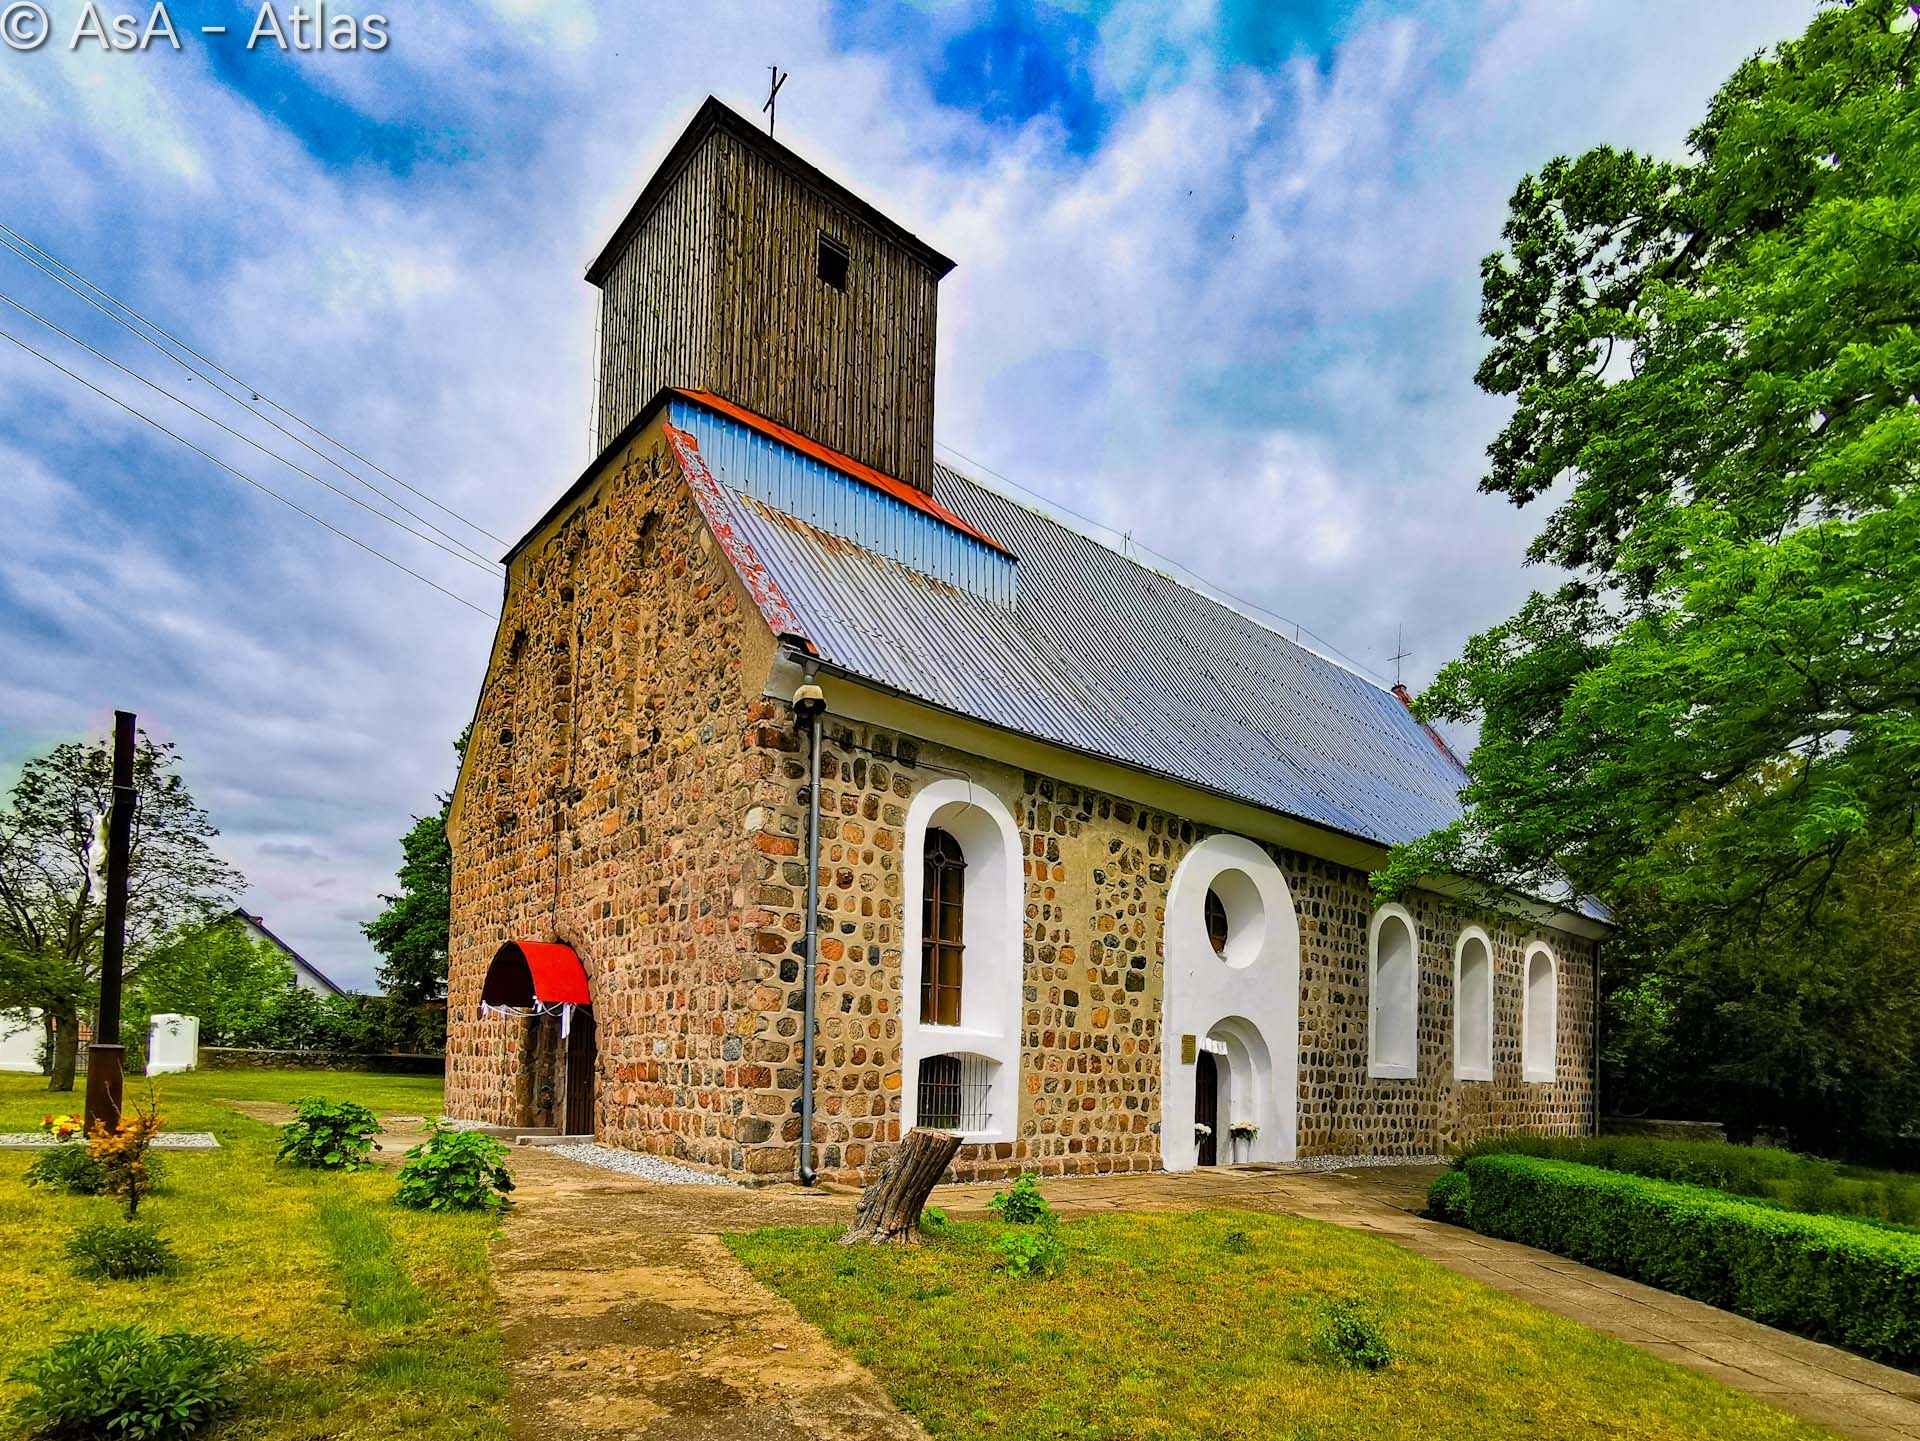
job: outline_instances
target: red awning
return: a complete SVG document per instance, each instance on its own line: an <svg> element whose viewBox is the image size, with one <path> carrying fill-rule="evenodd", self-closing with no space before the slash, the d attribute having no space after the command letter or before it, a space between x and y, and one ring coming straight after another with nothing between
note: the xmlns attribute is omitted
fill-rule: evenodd
<svg viewBox="0 0 1920 1441"><path fill-rule="evenodd" d="M500 948L490 964L483 988L482 1003L495 1006L529 1007L536 1003L591 1005L591 997L583 965L570 947L558 943L508 942Z"/></svg>

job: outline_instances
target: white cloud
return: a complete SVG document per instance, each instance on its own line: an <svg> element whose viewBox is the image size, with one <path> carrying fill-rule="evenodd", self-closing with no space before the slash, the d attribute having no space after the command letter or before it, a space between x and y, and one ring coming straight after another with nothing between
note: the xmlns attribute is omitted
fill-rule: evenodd
<svg viewBox="0 0 1920 1441"><path fill-rule="evenodd" d="M1104 21L1103 84L1139 96L1086 155L1049 121L1012 130L935 103L912 51L843 53L811 9L753 4L605 9L496 0L492 29L462 5L413 8L390 53L311 71L312 84L376 122L459 135L445 158L327 167L287 128L217 81L203 56L12 57L0 75L0 126L22 138L0 183L0 212L270 394L503 537L517 536L585 462L592 300L580 271L709 88L752 110L770 57L789 68L780 135L961 262L942 290L939 403L942 440L1137 537L1380 665L1403 621L1418 679L1525 593L1519 560L1533 520L1471 490L1501 408L1472 390L1478 269L1517 177L1555 152L1609 139L1676 150L1716 81L1753 47L1804 24L1805 6L1692 8L1489 4L1358 20L1329 61L1259 74L1192 52L1212 13L1191 0ZM0 348L0 481L20 533L0 557L0 767L127 704L182 748L190 780L254 885L247 904L331 975L366 986L372 961L357 931L398 864L398 837L452 780L450 741L470 715L490 628ZM222 440L209 448L460 592L492 605L499 587ZM86 319L88 313L0 253L0 287ZM122 336L116 353L160 376L158 363ZM961 7L934 6L927 24L951 34Z"/></svg>

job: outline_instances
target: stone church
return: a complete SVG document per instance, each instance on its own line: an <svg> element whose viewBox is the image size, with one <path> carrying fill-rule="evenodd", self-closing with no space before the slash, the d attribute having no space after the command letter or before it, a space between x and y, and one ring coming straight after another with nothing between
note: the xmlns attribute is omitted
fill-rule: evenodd
<svg viewBox="0 0 1920 1441"><path fill-rule="evenodd" d="M578 1133L747 1179L863 1179L913 1125L960 1130L959 1176L1119 1172L1332 1156L1422 1156L1494 1129L1581 1133L1593 1126L1596 974L1604 917L1574 901L1482 915L1443 882L1398 904L1378 904L1367 881L1388 850L1456 816L1460 764L1396 694L933 458L937 287L954 262L717 101L700 109L586 274L599 291L596 458L509 554L505 599L454 801L447 1107L457 1118Z"/></svg>

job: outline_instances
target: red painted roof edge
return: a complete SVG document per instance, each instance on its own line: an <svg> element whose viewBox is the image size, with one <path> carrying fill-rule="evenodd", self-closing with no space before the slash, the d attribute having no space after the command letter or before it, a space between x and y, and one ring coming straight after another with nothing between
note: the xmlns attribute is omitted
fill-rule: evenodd
<svg viewBox="0 0 1920 1441"><path fill-rule="evenodd" d="M896 478L823 445L791 429L710 392L675 387L674 393L707 407L793 449L807 455L852 478L866 483L1016 561L1013 551L947 509L924 492Z"/></svg>

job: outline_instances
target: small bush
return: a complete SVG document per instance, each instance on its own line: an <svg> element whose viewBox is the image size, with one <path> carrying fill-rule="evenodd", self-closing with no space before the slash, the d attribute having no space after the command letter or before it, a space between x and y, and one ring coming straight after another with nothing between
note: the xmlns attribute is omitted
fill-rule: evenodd
<svg viewBox="0 0 1920 1441"><path fill-rule="evenodd" d="M133 1223L104 1222L85 1226L68 1239L65 1248L76 1274L87 1279L137 1279L172 1272L177 1266L177 1259L170 1244L150 1226Z"/></svg>
<svg viewBox="0 0 1920 1441"><path fill-rule="evenodd" d="M929 1205L923 1208L917 1225L922 1232L937 1233L944 1231L950 1224L949 1217L941 1208Z"/></svg>
<svg viewBox="0 0 1920 1441"><path fill-rule="evenodd" d="M106 1173L84 1144L64 1144L42 1151L26 1170L25 1179L29 1185L62 1191L76 1195L99 1195L105 1191L107 1182Z"/></svg>
<svg viewBox="0 0 1920 1441"><path fill-rule="evenodd" d="M1003 1270L1017 1278L1051 1277L1058 1274L1064 1265L1065 1247L1058 1233L1057 1222L1050 1212L1045 1220L1037 1224L1003 1232L996 1240Z"/></svg>
<svg viewBox="0 0 1920 1441"><path fill-rule="evenodd" d="M1395 1356L1381 1323L1363 1303L1349 1298L1339 1298L1322 1303L1315 1318L1313 1333L1314 1347L1323 1359L1332 1364L1369 1371L1381 1371L1393 1365Z"/></svg>
<svg viewBox="0 0 1920 1441"><path fill-rule="evenodd" d="M1436 1177L1429 1188L1428 1199L1428 1213L1434 1219L1455 1225L1468 1226L1468 1206L1471 1190L1471 1182L1465 1170L1451 1169Z"/></svg>
<svg viewBox="0 0 1920 1441"><path fill-rule="evenodd" d="M321 1098L305 1098L296 1103L296 1118L281 1127L281 1144L276 1158L302 1167L327 1170L361 1169L368 1165L380 1126L372 1110L352 1101L331 1101Z"/></svg>
<svg viewBox="0 0 1920 1441"><path fill-rule="evenodd" d="M1235 1254L1246 1254L1252 1250L1252 1243L1247 1231L1235 1229L1227 1232L1223 1242L1224 1248L1229 1252Z"/></svg>
<svg viewBox="0 0 1920 1441"><path fill-rule="evenodd" d="M987 1208L1001 1220L1016 1225L1044 1224L1054 1216L1053 1208L1039 1189L1036 1175L1030 1171L1022 1174L1008 1191L994 1193Z"/></svg>
<svg viewBox="0 0 1920 1441"><path fill-rule="evenodd" d="M409 1208L434 1211L502 1210L508 1203L506 1193L514 1189L510 1174L504 1164L508 1151L502 1143L477 1131L450 1129L435 1125L424 1142L408 1150L401 1170L396 1202Z"/></svg>
<svg viewBox="0 0 1920 1441"><path fill-rule="evenodd" d="M22 1431L49 1441L89 1441L106 1436L121 1441L169 1441L190 1436L237 1404L246 1367L258 1350L236 1338L185 1332L155 1334L133 1324L85 1331L61 1341L17 1367L10 1378L25 1389L13 1412Z"/></svg>
<svg viewBox="0 0 1920 1441"><path fill-rule="evenodd" d="M1467 1161L1473 1227L1487 1234L1529 1244L1805 1335L1836 1343L1896 1366L1920 1365L1920 1235L1837 1217L1793 1213L1709 1190L1530 1156L1481 1155Z"/></svg>
<svg viewBox="0 0 1920 1441"><path fill-rule="evenodd" d="M125 1112L118 1126L110 1131L103 1122L96 1122L88 1140L88 1153L100 1167L104 1178L103 1192L119 1197L129 1220L135 1217L140 1202L155 1186L159 1175L149 1160L150 1149L163 1124L150 1093L146 1103Z"/></svg>

